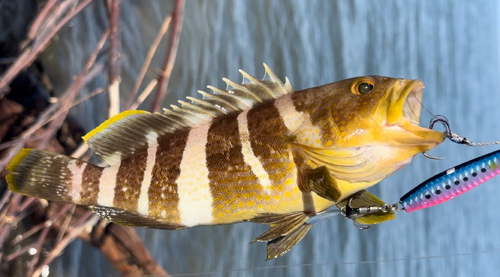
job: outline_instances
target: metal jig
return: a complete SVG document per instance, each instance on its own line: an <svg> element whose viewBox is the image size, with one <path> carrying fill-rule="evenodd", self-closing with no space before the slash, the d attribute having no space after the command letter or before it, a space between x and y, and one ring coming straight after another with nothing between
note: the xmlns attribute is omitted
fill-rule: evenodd
<svg viewBox="0 0 500 277"><path fill-rule="evenodd" d="M429 178L412 189L402 196L398 202L392 205L387 204L368 206L362 206L353 208L352 203L353 198L349 199L348 204L340 209L340 214L354 221L354 226L358 229L367 229L371 226L363 226L356 222L356 218L374 213L401 212L399 211L411 212L430 207L446 202L476 187L494 177L500 174L500 149L473 159L441 172Z"/></svg>

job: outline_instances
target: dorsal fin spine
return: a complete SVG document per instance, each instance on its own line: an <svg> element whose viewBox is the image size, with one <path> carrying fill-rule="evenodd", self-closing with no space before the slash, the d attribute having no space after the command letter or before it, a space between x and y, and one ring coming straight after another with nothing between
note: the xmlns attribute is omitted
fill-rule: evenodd
<svg viewBox="0 0 500 277"><path fill-rule="evenodd" d="M269 76L270 80L279 84L279 85L283 85L282 81L278 78L276 74L264 63L265 73L266 73L264 78L264 80L266 76Z"/></svg>
<svg viewBox="0 0 500 277"><path fill-rule="evenodd" d="M228 91L223 90L212 86L210 85L208 85L207 88L215 92L222 94L229 94Z"/></svg>
<svg viewBox="0 0 500 277"><path fill-rule="evenodd" d="M219 108L207 102L202 99L200 99L192 97L188 97L186 98L190 100L194 103L196 103L203 107L208 109L213 108L212 112L213 111L216 111L221 113L222 114L228 114L228 111Z"/></svg>
<svg viewBox="0 0 500 277"><path fill-rule="evenodd" d="M212 118L216 117L217 115L210 110L201 108L200 106L189 103L181 100L178 100L178 102L182 105L183 109L184 107L191 110L191 111L195 111L198 113L204 114Z"/></svg>
<svg viewBox="0 0 500 277"><path fill-rule="evenodd" d="M286 76L285 79L285 84L283 85L287 92L289 92L293 91L292 87L288 78Z"/></svg>
<svg viewBox="0 0 500 277"><path fill-rule="evenodd" d="M208 93L204 91L198 90L198 94L199 92L204 98L221 102L221 106L225 105L233 111L237 111L239 110L237 107L230 103L226 101L221 97L217 95Z"/></svg>
<svg viewBox="0 0 500 277"><path fill-rule="evenodd" d="M259 102L261 103L263 102L262 98L261 98L250 90L245 86L238 84L226 78L221 79L227 84L227 90L237 89L249 95Z"/></svg>
<svg viewBox="0 0 500 277"><path fill-rule="evenodd" d="M260 86L261 86L273 99L275 96L270 89L259 80L242 70L240 69L239 71L243 76L245 78Z"/></svg>

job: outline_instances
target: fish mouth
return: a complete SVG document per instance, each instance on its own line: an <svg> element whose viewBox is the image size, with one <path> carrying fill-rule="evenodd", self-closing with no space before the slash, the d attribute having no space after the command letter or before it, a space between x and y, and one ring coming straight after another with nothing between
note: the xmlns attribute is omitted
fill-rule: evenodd
<svg viewBox="0 0 500 277"><path fill-rule="evenodd" d="M406 131L404 135L399 136L398 142L406 144L419 145L426 151L443 142L445 137L443 133L438 131L433 130L421 126L419 120L422 108L423 84L420 80L402 80L396 83L392 96L391 103L387 115L387 121L388 125L400 127Z"/></svg>
<svg viewBox="0 0 500 277"><path fill-rule="evenodd" d="M421 104L423 92L423 86L422 82L418 82L415 86L411 87L405 99L403 106L402 114L402 118L413 124L420 126L419 119L421 113L421 109L422 105Z"/></svg>

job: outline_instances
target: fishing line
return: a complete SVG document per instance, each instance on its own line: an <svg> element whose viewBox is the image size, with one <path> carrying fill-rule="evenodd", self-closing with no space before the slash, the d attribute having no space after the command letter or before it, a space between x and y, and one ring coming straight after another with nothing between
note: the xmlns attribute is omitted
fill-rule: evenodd
<svg viewBox="0 0 500 277"><path fill-rule="evenodd" d="M177 277L197 276L210 275L224 273L230 273L250 271L259 270L263 270L284 269L298 267L326 266L356 265L375 264L382 263L386 263L407 261L430 260L448 258L470 256L481 254L497 252L500 251L500 248L494 248L490 249L482 250L472 252L444 255L426 256L422 257L404 258L399 258L379 260L357 261L336 262L314 263L295 264L287 265L281 265L261 267L233 269L217 271L212 271L193 273L189 273L171 274L168 276ZM162 275L145 275L151 277L159 277Z"/></svg>
<svg viewBox="0 0 500 277"><path fill-rule="evenodd" d="M414 93L413 96L420 105L430 114L433 118L437 116L435 115L424 105L423 104L417 97Z"/></svg>
<svg viewBox="0 0 500 277"><path fill-rule="evenodd" d="M439 123L443 124L446 130L444 132L447 138L454 142L458 144L463 144L474 147L494 145L500 144L500 140L489 142L484 142L476 143L469 140L465 137L459 134L452 132L448 120L445 116L433 114L420 100L414 95L415 100L432 116L429 127L432 130L435 124L439 122ZM442 159L442 158L430 155L423 151L424 156L433 159Z"/></svg>

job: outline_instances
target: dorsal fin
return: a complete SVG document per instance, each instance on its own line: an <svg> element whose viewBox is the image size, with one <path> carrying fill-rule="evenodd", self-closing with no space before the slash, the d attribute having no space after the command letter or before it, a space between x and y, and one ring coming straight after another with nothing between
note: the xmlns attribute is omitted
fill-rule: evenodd
<svg viewBox="0 0 500 277"><path fill-rule="evenodd" d="M150 112L132 110L123 112L109 119L83 137L84 140L97 157L101 159L110 165L113 165L130 156L148 147L148 145L157 143L157 138L173 132L176 130L189 126L181 120L181 122L162 114L158 113L151 114Z"/></svg>
<svg viewBox="0 0 500 277"><path fill-rule="evenodd" d="M292 92L288 79L283 83L268 66L264 64L266 74L261 81L241 70L239 71L243 76L243 84L238 84L227 79L223 79L228 87L224 90L208 86L214 93L200 92L204 99L186 98L192 102L179 101L182 107L171 105L172 109L165 109L163 114L159 113L152 114L145 111L125 111L107 120L83 137L97 157L112 165L140 151L145 150L151 143L157 143L157 139L187 128L193 128L210 122L215 118L224 116L230 113L239 112L250 108L258 103L277 98Z"/></svg>
<svg viewBox="0 0 500 277"><path fill-rule="evenodd" d="M263 102L267 100L278 98L293 91L287 78L284 85L273 71L264 63L266 73L263 80L257 80L256 78L241 70L239 71L243 77L243 84L238 84L225 78L222 79L227 85L226 90L219 89L212 86L207 86L214 93L208 93L204 91L198 91L203 97L203 99L195 99L191 97L186 97L193 102L189 104L183 101L179 101L181 108L176 106L171 111L165 110L170 114L175 114L182 117L202 114L205 116L217 117L232 112L237 112L251 108L254 104Z"/></svg>

